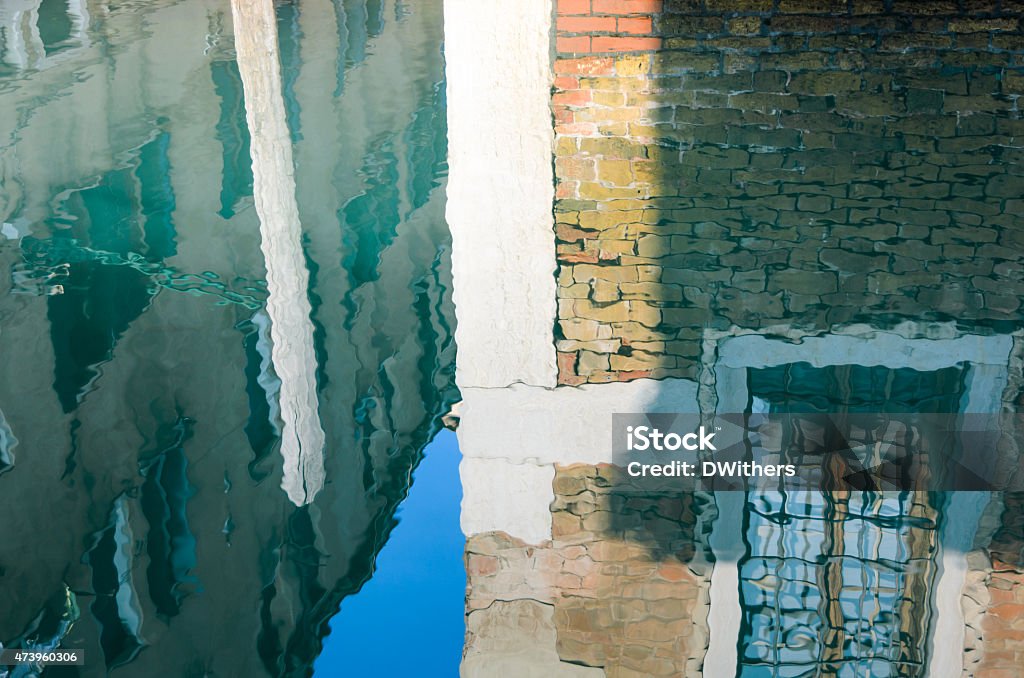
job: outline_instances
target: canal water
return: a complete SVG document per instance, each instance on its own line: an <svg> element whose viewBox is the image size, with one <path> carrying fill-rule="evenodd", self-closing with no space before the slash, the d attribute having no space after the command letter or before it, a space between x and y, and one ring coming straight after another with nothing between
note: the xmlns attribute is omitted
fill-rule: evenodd
<svg viewBox="0 0 1024 678"><path fill-rule="evenodd" d="M456 399L449 235L444 218L447 146L441 3L352 0L274 4L282 71L277 98L294 167L294 185L260 149L246 118L246 54L236 39L230 3L211 0L101 3L45 1L0 5L0 222L0 493L6 517L0 530L0 640L6 647L82 647L87 664L45 672L66 675L359 675L391 656L397 633L436 675L454 675L461 657L464 595L456 445L439 421Z"/></svg>
<svg viewBox="0 0 1024 678"><path fill-rule="evenodd" d="M740 331L733 322L749 299L732 291L693 309L702 327L681 329L672 346L690 359L684 377L560 388L457 388L452 236L445 221L448 140L442 0L278 0L271 15L235 14L224 0L117 2L11 0L0 5L0 509L0 641L3 647L84 651L81 667L0 666L0 676L517 676L937 676L1006 659L1003 641L1020 639L1023 494L979 486L967 492L871 487L836 490L669 491L635 487L595 455L615 407L648 406L652 411L755 416L878 413L899 418L1015 410L1024 384L1020 319L983 317L923 330L916 305L829 332L806 319ZM688 295L698 298L727 264L680 265ZM277 31L279 80L255 38L270 27ZM800 256L818 246L801 235Z"/></svg>

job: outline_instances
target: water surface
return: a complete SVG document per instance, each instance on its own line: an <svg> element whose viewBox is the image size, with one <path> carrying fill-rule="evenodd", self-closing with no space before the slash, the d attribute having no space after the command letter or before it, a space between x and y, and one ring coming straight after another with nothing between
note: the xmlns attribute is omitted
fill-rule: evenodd
<svg viewBox="0 0 1024 678"><path fill-rule="evenodd" d="M0 373L0 494L15 517L0 524L0 641L9 646L83 648L88 664L56 675L310 675L337 611L371 579L425 449L454 398L449 233L443 219L446 142L440 3L358 0L276 3L270 21L279 35L281 80L272 90L242 86L251 64L237 41L230 4L203 0L146 3L16 3L2 8L0 86ZM253 103L282 110L284 143L246 121ZM291 154L291 163L254 153L268 143ZM294 188L274 175L294 165Z"/></svg>

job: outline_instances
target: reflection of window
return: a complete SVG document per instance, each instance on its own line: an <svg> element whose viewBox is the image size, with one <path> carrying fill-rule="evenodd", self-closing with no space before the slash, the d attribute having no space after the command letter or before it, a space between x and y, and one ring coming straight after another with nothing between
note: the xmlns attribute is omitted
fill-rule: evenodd
<svg viewBox="0 0 1024 678"><path fill-rule="evenodd" d="M883 366L835 365L819 368L806 363L791 363L748 370L749 395L771 403L772 412L896 412L959 413L961 401L967 390L968 366L956 365L932 371L921 371L908 368L891 369Z"/></svg>
<svg viewBox="0 0 1024 678"><path fill-rule="evenodd" d="M250 151L250 136L246 122L241 79L236 62L232 61L215 61L211 63L211 74L216 94L220 100L220 117L216 127L216 135L222 146L222 160L221 210L217 213L226 220L234 216L239 199L253 196L253 178Z"/></svg>
<svg viewBox="0 0 1024 678"><path fill-rule="evenodd" d="M54 351L54 388L66 413L75 409L98 373L97 365L111 358L118 339L149 305L153 283L145 271L125 264L143 256L155 265L176 253L176 233L173 222L175 202L170 180L169 133L161 132L137 150L138 160L131 166L108 171L91 187L70 191L60 202L56 223L66 227L54 229L51 239L24 238L21 245L28 261L43 272L59 271L62 293L49 296L46 303Z"/></svg>
<svg viewBox="0 0 1024 678"><path fill-rule="evenodd" d="M369 37L377 37L383 32L384 24L384 3L380 0L366 0L366 18L367 32Z"/></svg>
<svg viewBox="0 0 1024 678"><path fill-rule="evenodd" d="M282 91L287 121L293 144L302 139L300 117L301 107L295 92L295 87L301 68L300 44L302 39L302 33L299 22L300 9L296 3L289 1L275 6L282 77Z"/></svg>
<svg viewBox="0 0 1024 678"><path fill-rule="evenodd" d="M128 518L128 502L122 494L115 502L106 526L93 535L94 542L85 557L92 570L92 585L96 596L90 610L100 627L100 642L108 668L124 664L132 660L142 647L141 635L142 615L132 576L133 553L132 546L134 540Z"/></svg>
<svg viewBox="0 0 1024 678"><path fill-rule="evenodd" d="M46 55L49 55L68 45L75 32L74 22L70 14L67 0L41 0L38 10L38 20L37 24L40 38L43 43Z"/></svg>
<svg viewBox="0 0 1024 678"><path fill-rule="evenodd" d="M911 494L889 498L859 492L843 500L840 495L761 493L751 496L747 508L746 532L747 556L740 560L740 594L744 620L740 676L790 676L817 675L860 676L914 675L920 673L928 634L928 593L936 570L932 560L936 550L935 523L923 518L911 518Z"/></svg>
<svg viewBox="0 0 1024 678"><path fill-rule="evenodd" d="M64 212L74 218L72 228L56 230L50 242L48 256L54 263L62 260L69 263L62 294L47 297L47 309L54 351L54 388L66 413L74 410L98 374L97 365L111 358L115 344L129 326L148 306L151 297L147 277L131 267L105 264L107 257L123 257L143 248L136 216L139 211L136 182L129 169L118 169L105 174L96 186L72 193L62 205Z"/></svg>
<svg viewBox="0 0 1024 678"><path fill-rule="evenodd" d="M184 451L184 444L191 434L191 421L182 417L165 434L172 437L170 444L151 458L140 463L140 469L145 479L140 492L140 498L144 515L149 525L146 541L149 564L147 571L148 590L158 614L168 617L178 615L183 599L197 587L197 580L192 574L197 562L196 541L188 521L187 504L194 491L188 479L188 459Z"/></svg>
<svg viewBox="0 0 1024 678"><path fill-rule="evenodd" d="M929 599L936 568L937 535L932 509L913 493L883 496L875 493L761 492L749 494L744 513L746 555L739 560L740 594L743 618L738 673L743 676L886 676L921 675L929 631ZM967 390L969 366L959 365L932 371L856 365L813 366L807 363L793 363L746 371L751 409L766 412L959 412Z"/></svg>

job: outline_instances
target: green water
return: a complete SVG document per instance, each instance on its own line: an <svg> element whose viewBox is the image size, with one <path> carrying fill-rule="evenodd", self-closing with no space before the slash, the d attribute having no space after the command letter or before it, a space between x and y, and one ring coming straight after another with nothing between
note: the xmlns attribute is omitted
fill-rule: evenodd
<svg viewBox="0 0 1024 678"><path fill-rule="evenodd" d="M92 5L88 16L74 15L75 4L44 1L28 33L0 32L5 65L0 72L0 201L0 495L10 518L0 524L0 641L9 646L83 647L87 666L46 675L307 675L341 603L368 582L424 450L455 397L449 236L443 216L447 166L440 2L409 3L371 0L276 3L284 109L293 149L301 238L295 245L307 272L315 382L296 387L317 402L325 449L303 451L306 463L322 465L324 481L297 502L283 490L281 393L295 377L276 373L268 293L242 80L234 51L230 4L210 0Z"/></svg>

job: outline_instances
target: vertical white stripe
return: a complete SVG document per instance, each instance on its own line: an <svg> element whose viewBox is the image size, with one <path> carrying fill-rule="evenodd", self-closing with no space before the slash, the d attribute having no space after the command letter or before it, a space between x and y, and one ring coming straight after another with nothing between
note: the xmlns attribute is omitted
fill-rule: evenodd
<svg viewBox="0 0 1024 678"><path fill-rule="evenodd" d="M950 502L944 512L944 524L941 533L941 554L940 567L934 587L934 614L933 627L927 674L931 678L960 678L964 667L966 622L961 601L967 577L967 554L972 548L980 517L989 501L990 492L950 492Z"/></svg>
<svg viewBox="0 0 1024 678"><path fill-rule="evenodd" d="M291 140L287 124L282 90L275 15L272 0L231 0L238 67L243 84L247 122L251 137L255 207L260 220L261 246L266 261L268 293L267 312L271 319L272 363L280 382L281 452L284 462L282 485L292 503L299 505L310 503L323 486L325 436L319 417L311 308L308 296L309 277L301 244L302 233L296 200Z"/></svg>
<svg viewBox="0 0 1024 678"><path fill-rule="evenodd" d="M553 227L554 176L552 167L553 131L550 108L552 0L445 0L445 48L448 104L450 173L446 216L453 236L454 301L458 320L456 339L459 346L457 380L460 387L499 387L517 383L553 388L557 380L553 330L556 314L555 249Z"/></svg>
<svg viewBox="0 0 1024 678"><path fill-rule="evenodd" d="M710 638L703 668L703 675L717 677L736 676L738 658L737 651L740 635L742 616L739 587L738 561L742 548L742 523L746 492L717 492L716 497L718 513L710 539L710 544L716 559L711 575L710 590L710 607L708 619Z"/></svg>

